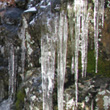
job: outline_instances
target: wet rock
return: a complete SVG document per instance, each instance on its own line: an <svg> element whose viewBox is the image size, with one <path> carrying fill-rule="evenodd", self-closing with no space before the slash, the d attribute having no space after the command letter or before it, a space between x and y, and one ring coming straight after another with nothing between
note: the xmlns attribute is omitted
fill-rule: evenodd
<svg viewBox="0 0 110 110"><path fill-rule="evenodd" d="M2 24L13 25L18 26L21 22L21 15L23 11L23 10L16 8L7 8L4 13L3 17L1 18L2 22Z"/></svg>

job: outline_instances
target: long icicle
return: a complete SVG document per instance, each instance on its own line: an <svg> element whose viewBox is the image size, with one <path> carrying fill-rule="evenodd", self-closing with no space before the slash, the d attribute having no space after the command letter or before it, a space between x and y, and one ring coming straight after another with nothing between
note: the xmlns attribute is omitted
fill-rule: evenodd
<svg viewBox="0 0 110 110"><path fill-rule="evenodd" d="M78 63L79 49L79 36L78 32L75 32L75 99L76 105L77 107L78 97ZM80 26L77 27L76 25L75 28L78 28ZM80 18L79 17L79 19L80 19ZM77 20L78 20L78 19L77 18ZM79 30L78 29L78 31L79 31Z"/></svg>
<svg viewBox="0 0 110 110"><path fill-rule="evenodd" d="M75 25L75 61L74 59L75 63L75 96L76 110L78 105L78 103L77 105L78 101L78 59L80 47L79 44L80 46L80 29L81 25L80 27L81 23L80 25L81 16L80 18L81 12L81 0L75 0L74 6L75 4L74 8L75 12L75 20L76 18Z"/></svg>
<svg viewBox="0 0 110 110"><path fill-rule="evenodd" d="M98 46L99 48L98 42L99 28L98 24L99 26L99 17L101 17L102 25L103 28L104 20L104 6L105 0L95 0L94 3L94 40L95 50L95 54L96 64L95 71L97 74L98 70Z"/></svg>
<svg viewBox="0 0 110 110"><path fill-rule="evenodd" d="M87 52L88 48L87 50L88 46L88 19L87 6L87 0L84 1L82 0L82 14L81 18L82 16L81 23L82 21L81 30L81 57L82 61L81 59L82 65L82 77L86 76L87 62Z"/></svg>
<svg viewBox="0 0 110 110"><path fill-rule="evenodd" d="M9 63L9 97L12 99L14 99L15 95L15 90L16 86L15 82L16 82L15 67L15 61L14 48L12 44L10 44L10 50Z"/></svg>
<svg viewBox="0 0 110 110"><path fill-rule="evenodd" d="M58 60L57 63L58 69L57 73L58 71L57 76L57 83L58 87L57 85L58 90L57 88L58 92L58 100L57 98L58 102L58 110L63 110L63 99L64 85L65 76L66 64L66 60L67 46L68 31L68 27L67 24L68 26L67 19L67 18L63 10L60 14L59 29L57 43L57 50L58 54L57 59Z"/></svg>
<svg viewBox="0 0 110 110"><path fill-rule="evenodd" d="M98 63L98 38L99 30L98 32L99 26L98 28L99 20L99 14L98 10L99 8L99 4L98 0L95 0L94 3L94 39L95 51L96 65L95 70L96 74L97 72L98 67L97 69Z"/></svg>

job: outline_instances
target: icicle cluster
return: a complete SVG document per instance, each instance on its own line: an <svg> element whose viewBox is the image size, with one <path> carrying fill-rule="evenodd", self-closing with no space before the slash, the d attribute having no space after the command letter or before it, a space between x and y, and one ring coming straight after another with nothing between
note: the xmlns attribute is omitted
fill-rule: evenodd
<svg viewBox="0 0 110 110"><path fill-rule="evenodd" d="M52 110L53 105L52 104L52 95L54 84L55 65L55 53L56 49L55 48L57 43L57 55L58 53L57 60L57 79L58 101L58 110L63 110L63 101L64 83L66 67L66 59L67 45L68 29L67 18L63 11L60 15L60 18L57 14L54 20L54 29L51 24L51 22L52 18L47 18L46 21L46 27L48 31L46 33L44 32L40 32L42 33L41 46L41 62L42 80L43 98L43 110Z"/></svg>
<svg viewBox="0 0 110 110"><path fill-rule="evenodd" d="M88 41L88 20L87 5L87 0L83 1L85 0L75 0L74 4L75 6L74 5L75 15L76 20L75 23L75 89L76 105L77 107L78 97L78 83L77 85L78 81L78 63L79 51L81 52L81 56L82 70L82 77L86 76L87 59L87 55Z"/></svg>
<svg viewBox="0 0 110 110"><path fill-rule="evenodd" d="M57 87L58 95L57 93L58 99L58 110L63 110L63 102L64 82L65 78L66 62L67 43L68 35L68 22L70 23L69 25L71 28L70 34L71 40L72 42L73 40L72 47L72 54L74 53L73 57L72 58L72 65L71 63L72 70L72 74L75 73L75 100L76 110L78 106L78 65L79 51L81 54L82 74L82 78L86 76L87 63L88 43L88 25L89 15L87 11L88 4L88 0L74 0L75 21L75 39L73 39L73 26L71 16L67 21L67 18L63 10L60 12L60 16L55 17L54 22L54 26L53 28L51 24L50 26L51 17L49 18L45 18L45 23L44 24L46 28L46 32L43 33L43 31L40 33L42 33L41 46L41 61L42 79L43 99L43 110L51 110L53 105L52 104L52 95L54 83L55 65L55 43L56 41L54 40L56 35L57 41ZM96 72L97 72L98 52L98 31L99 17L100 15L102 20L102 24L103 26L104 18L104 0L101 0L100 2L97 0L95 0L94 3L94 38L96 61ZM70 8L73 10L73 8L72 8L68 5L69 11L70 9ZM72 11L69 13L74 12ZM52 30L55 29L54 31Z"/></svg>

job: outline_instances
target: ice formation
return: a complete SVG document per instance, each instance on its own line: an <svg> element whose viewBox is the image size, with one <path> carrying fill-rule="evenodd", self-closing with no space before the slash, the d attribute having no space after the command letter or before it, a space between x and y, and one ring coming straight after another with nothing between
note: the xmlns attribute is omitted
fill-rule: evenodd
<svg viewBox="0 0 110 110"><path fill-rule="evenodd" d="M55 65L55 55L56 49L57 51L57 78L58 104L58 110L63 110L63 98L64 86L66 67L66 59L67 49L68 29L68 25L69 19L71 23L70 17L68 20L67 16L64 11L61 10L60 14L55 16L53 20L53 15L49 11L50 15L42 22L46 22L44 24L47 30L45 33L43 29L41 32L42 36L41 41L41 65L42 79L43 99L43 110L52 110L53 108L52 100L52 96L54 85ZM87 10L88 4L88 0L74 0L75 21L75 35L75 39L73 39L73 25L74 23L70 24L71 29L70 33L71 41L73 42L71 46L72 46L72 54L74 53L73 57L72 58L71 68L72 74L75 73L75 99L76 109L78 105L78 71L79 51L81 54L82 74L82 77L86 76L87 60L88 40L88 14ZM94 0L94 40L95 50L96 64L96 68L95 72L97 73L98 69L97 70L98 60L98 43L99 37L98 39L99 29L99 20L101 19L102 23L102 27L104 23L104 0ZM18 35L22 41L21 48L22 52L21 53L21 60L23 79L24 80L25 57L26 44L25 40L27 40L27 49L28 55L31 55L32 51L32 50L29 43L31 38L29 34L29 33L26 32L27 24L25 17L23 17L23 26L20 31ZM9 91L10 97L13 97L15 92L16 80L16 74L15 53L13 44L10 44L9 59L8 58L9 64ZM42 0L41 2L34 7L31 7L25 11L23 12L37 12L39 7L42 10L49 9L47 8L52 6L50 0ZM91 110L93 109L93 104L91 101ZM69 10L70 10L69 4L68 6ZM32 22L30 23L34 23L36 22ZM57 45L57 49L56 48Z"/></svg>
<svg viewBox="0 0 110 110"><path fill-rule="evenodd" d="M12 100L13 99L15 98L16 84L16 68L15 64L16 66L15 61L14 48L14 47L11 43L10 47L9 58L8 62L9 62L8 66L9 72L9 96Z"/></svg>
<svg viewBox="0 0 110 110"><path fill-rule="evenodd" d="M41 67L42 77L42 81L43 97L43 110L52 110L53 106L52 101L52 95L54 86L54 82L55 66L55 40L54 31L52 29L51 22L52 18L47 18L49 17L45 18L46 20L46 25L45 23L47 30L48 28L48 32L46 32L46 33L42 31L41 34L42 34L41 43ZM52 32L54 33L51 33Z"/></svg>
<svg viewBox="0 0 110 110"><path fill-rule="evenodd" d="M66 60L67 46L68 30L68 23L66 15L65 16L64 12L61 12L60 14L59 23L58 32L57 47L57 60L58 58L57 63L58 67L57 72L58 70L57 77L57 84L58 86L57 85L58 90L57 88L58 92L58 110L63 110L63 100L64 84L65 77L66 67Z"/></svg>
<svg viewBox="0 0 110 110"><path fill-rule="evenodd" d="M78 63L79 51L81 52L81 56L82 70L82 77L86 76L87 59L87 55L88 41L88 20L87 5L87 0L83 1L85 0L75 0L74 6L75 14L76 21L75 22L75 89L76 105L77 107L78 97L78 83L77 85L78 81Z"/></svg>
<svg viewBox="0 0 110 110"><path fill-rule="evenodd" d="M96 65L95 71L97 74L98 70L98 66L97 68L98 64L98 47L99 49L98 45L98 41L99 29L99 19L101 16L102 25L103 27L104 21L104 0L100 0L100 3L99 0L95 0L94 3L94 39L95 51Z"/></svg>
<svg viewBox="0 0 110 110"><path fill-rule="evenodd" d="M73 41L72 46L72 53L74 53L73 57L72 58L71 68L72 74L75 73L75 101L76 107L77 109L78 103L78 70L79 52L81 53L81 57L82 73L82 77L85 77L86 75L87 63L88 43L88 27L89 15L87 10L88 4L88 0L75 0L74 2L75 20L75 39L73 39L73 24L70 24L71 29L70 33L71 41ZM58 100L58 110L63 110L63 98L64 84L66 65L66 55L67 47L68 29L68 22L71 22L70 18L67 20L66 14L62 11L60 13L60 17L58 17L58 19L55 19L55 31L57 38L57 82ZM54 48L52 44L48 40L50 39L51 42L53 42L52 40L46 32L46 34L42 34L41 46L42 48L41 49L42 61L41 59L42 71L43 89L43 98L44 105L42 106L49 109L51 108L52 110L52 104L49 105L49 100L53 100L48 96L50 95L48 91L50 91L50 87L52 92L53 89L54 71L49 71L53 68L53 70L55 70L54 64L55 64L54 60L55 60L55 50L53 51ZM102 25L103 27L104 19L104 0L98 1L99 0L95 0L94 3L94 43L95 47L96 65L96 71L97 73L98 55L98 30L99 20L99 16L101 16L102 21ZM52 27L47 24L48 30L52 30ZM48 62L49 58L50 60L53 55L54 57L54 59L50 61L52 61L53 62ZM69 11L71 7L68 5ZM48 65L51 65L48 69L47 68ZM47 96L49 97L48 101L45 100L47 100ZM51 73L53 73L49 76L47 75ZM50 51L51 49L49 48L53 48L52 51ZM47 23L48 23L49 18L48 20L47 18ZM92 110L92 106L91 104L91 108ZM54 55L51 54L54 53Z"/></svg>

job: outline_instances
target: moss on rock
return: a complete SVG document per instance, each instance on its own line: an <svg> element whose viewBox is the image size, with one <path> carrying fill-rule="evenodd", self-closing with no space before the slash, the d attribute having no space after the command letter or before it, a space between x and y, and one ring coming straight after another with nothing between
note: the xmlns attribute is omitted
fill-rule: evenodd
<svg viewBox="0 0 110 110"><path fill-rule="evenodd" d="M16 106L16 110L22 110L22 109L24 105L25 92L24 89L22 89L18 91L17 94L17 99L15 104Z"/></svg>

